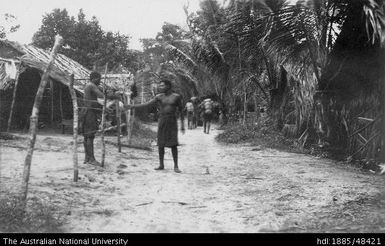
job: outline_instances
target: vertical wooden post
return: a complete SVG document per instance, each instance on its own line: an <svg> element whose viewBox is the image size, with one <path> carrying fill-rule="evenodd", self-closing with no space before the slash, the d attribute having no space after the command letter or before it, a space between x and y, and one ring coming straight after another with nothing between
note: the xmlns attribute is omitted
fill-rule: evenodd
<svg viewBox="0 0 385 246"><path fill-rule="evenodd" d="M74 74L71 74L70 80L69 89L71 95L73 106L73 155L74 175L74 182L78 182L78 159L77 150L78 124L78 106L76 93L74 89Z"/></svg>
<svg viewBox="0 0 385 246"><path fill-rule="evenodd" d="M8 118L7 131L8 133L10 130L10 129L12 122L13 114L15 105L17 89L19 81L19 76L21 67L21 63L17 68L17 73L15 79L15 86L13 91L12 100L9 116Z"/></svg>
<svg viewBox="0 0 385 246"><path fill-rule="evenodd" d="M117 128L117 132L118 138L117 136L118 146L118 151L120 154L121 150L121 141L120 137L121 133L121 115L120 111L119 100L115 100L116 108L116 114Z"/></svg>
<svg viewBox="0 0 385 246"><path fill-rule="evenodd" d="M105 159L105 152L106 154L105 146L105 142L104 138L105 132L104 134L105 125L105 121L106 105L107 101L106 92L106 83L108 67L108 63L106 63L105 67L105 71L103 85L103 94L104 96L102 114L102 119L101 123L102 127L101 137L102 145L102 155L101 166L104 167Z"/></svg>
<svg viewBox="0 0 385 246"><path fill-rule="evenodd" d="M127 144L132 144L132 132L135 119L135 109L132 109L132 116L130 118L129 133L128 132L129 139L129 143ZM135 104L134 100L131 101L129 98L131 104L135 105L133 104Z"/></svg>
<svg viewBox="0 0 385 246"><path fill-rule="evenodd" d="M127 143L130 143L131 139L130 141L130 124L131 114L131 110L129 109L127 110L125 110L126 119L126 123L127 139ZM130 95L127 95L125 92L123 96L123 101L125 106L129 104L130 102Z"/></svg>
<svg viewBox="0 0 385 246"><path fill-rule="evenodd" d="M63 88L60 84L59 99L60 103L59 107L60 105L60 112L61 120L62 122L64 118L63 111L63 107L62 96Z"/></svg>
<svg viewBox="0 0 385 246"><path fill-rule="evenodd" d="M54 84L52 79L49 79L50 85L50 93L51 99L50 103L51 109L51 115L50 122L51 126L53 125L54 117L54 95L53 97L54 89Z"/></svg>
<svg viewBox="0 0 385 246"><path fill-rule="evenodd" d="M50 59L46 69L43 74L35 99L30 120L30 130L29 128L30 136L30 142L29 146L25 160L22 184L22 194L21 198L25 207L27 197L28 189L28 185L33 152L35 144L36 138L37 126L39 113L39 109L43 96L44 90L48 81L50 72L54 63L58 50L61 45L62 41L62 37L58 35L55 38L55 43L50 55Z"/></svg>

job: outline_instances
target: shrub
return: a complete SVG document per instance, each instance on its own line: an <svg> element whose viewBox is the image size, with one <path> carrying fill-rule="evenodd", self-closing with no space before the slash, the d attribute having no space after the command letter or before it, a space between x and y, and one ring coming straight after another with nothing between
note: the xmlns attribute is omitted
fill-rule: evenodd
<svg viewBox="0 0 385 246"><path fill-rule="evenodd" d="M55 214L56 208L53 206L37 198L28 198L26 210L24 211L22 202L15 194L3 194L0 198L0 232L31 232L35 233L48 232L61 232L61 226L63 223L63 216Z"/></svg>
<svg viewBox="0 0 385 246"><path fill-rule="evenodd" d="M244 125L238 123L234 123L228 124L222 127L223 132L216 137L217 141L225 143L250 143L254 145L261 145L265 147L281 149L293 151L299 151L295 144L295 140L291 139L285 138L281 132L277 131L274 127L274 123L271 119L267 118L261 118L258 122L254 123L250 122Z"/></svg>

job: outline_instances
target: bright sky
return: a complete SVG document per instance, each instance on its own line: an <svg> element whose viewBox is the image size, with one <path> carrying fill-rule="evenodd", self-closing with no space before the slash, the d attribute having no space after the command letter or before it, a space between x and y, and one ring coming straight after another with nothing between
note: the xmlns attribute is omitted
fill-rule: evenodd
<svg viewBox="0 0 385 246"><path fill-rule="evenodd" d="M186 16L182 7L189 3L189 11L194 12L198 9L200 0L102 0L0 0L0 14L8 13L17 16L17 23L21 25L18 31L7 36L8 39L28 44L32 41L32 37L41 25L43 15L47 13L51 13L54 8L66 8L70 15L76 17L78 12L82 7L87 19L96 16L103 30L117 32L131 36L130 48L142 50L139 38L154 38L157 32L161 31L161 27L164 22L168 22L179 25L186 28Z"/></svg>
<svg viewBox="0 0 385 246"><path fill-rule="evenodd" d="M42 23L42 17L47 13L51 13L54 8L66 8L70 16L77 16L79 9L83 9L87 19L91 19L92 16L96 16L101 26L104 31L112 31L131 36L130 44L130 48L141 50L142 48L139 39L144 38L154 38L161 29L164 22L175 24L187 29L186 20L186 16L182 7L188 4L189 8L189 12L194 12L199 9L200 0L101 0L0 0L0 14L9 13L17 17L17 23L21 25L17 32L9 34L6 38L26 44L31 43L33 34L38 30ZM219 0L222 4L226 0ZM288 0L294 2L297 0Z"/></svg>

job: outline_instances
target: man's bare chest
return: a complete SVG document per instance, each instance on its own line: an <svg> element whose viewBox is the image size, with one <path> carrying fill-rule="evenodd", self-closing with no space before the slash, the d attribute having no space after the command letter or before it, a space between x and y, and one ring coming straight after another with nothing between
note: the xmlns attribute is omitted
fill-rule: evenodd
<svg viewBox="0 0 385 246"><path fill-rule="evenodd" d="M162 105L175 105L177 104L177 100L178 98L176 96L172 95L168 96L162 96L160 99L161 106Z"/></svg>

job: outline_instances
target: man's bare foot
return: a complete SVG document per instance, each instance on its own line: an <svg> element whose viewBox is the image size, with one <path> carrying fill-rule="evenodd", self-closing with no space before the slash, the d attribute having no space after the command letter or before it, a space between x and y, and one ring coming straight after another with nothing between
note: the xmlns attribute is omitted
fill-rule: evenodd
<svg viewBox="0 0 385 246"><path fill-rule="evenodd" d="M155 170L164 170L164 167L162 166L160 166L154 169Z"/></svg>
<svg viewBox="0 0 385 246"><path fill-rule="evenodd" d="M179 168L174 168L174 171L177 173L181 173L181 169L180 171Z"/></svg>

